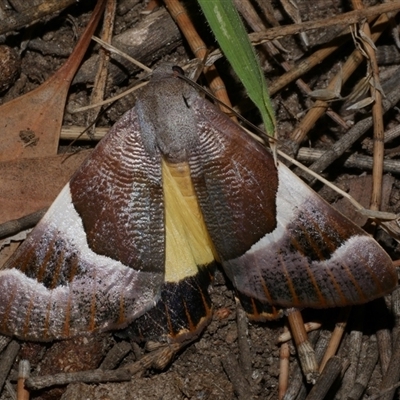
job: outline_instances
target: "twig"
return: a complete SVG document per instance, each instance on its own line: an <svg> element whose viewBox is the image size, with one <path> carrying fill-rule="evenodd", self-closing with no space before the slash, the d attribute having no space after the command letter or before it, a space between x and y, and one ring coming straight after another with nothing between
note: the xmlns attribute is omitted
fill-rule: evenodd
<svg viewBox="0 0 400 400"><path fill-rule="evenodd" d="M87 128L80 126L63 126L61 132L60 138L63 140L76 140L79 136L79 140L91 141L93 140L97 141L102 139L106 135L109 130L109 128L100 127L96 127L94 132L93 139L90 138L86 135L82 135L82 132Z"/></svg>
<svg viewBox="0 0 400 400"><path fill-rule="evenodd" d="M291 143L290 148L294 155L296 153L300 144L304 139L309 131L315 124L317 120L321 117L329 106L327 102L320 100L315 102L314 106L306 115L290 136ZM356 48L349 57L342 67L340 72L334 77L328 85L326 89L334 91L339 79L343 83L347 81L364 59L362 53ZM381 24L387 23L388 19L386 15L381 15L374 25L380 27L379 31L373 33L372 39L375 43L381 35L383 30Z"/></svg>
<svg viewBox="0 0 400 400"><path fill-rule="evenodd" d="M125 1L121 1L117 2L119 3L117 7L117 14L120 16L127 14L128 12L132 10L133 7L140 3L140 0L123 0Z"/></svg>
<svg viewBox="0 0 400 400"><path fill-rule="evenodd" d="M249 384L244 377L237 361L233 354L229 354L221 359L222 366L234 388L234 390L239 400L248 400L251 395L251 389Z"/></svg>
<svg viewBox="0 0 400 400"><path fill-rule="evenodd" d="M0 335L0 353L3 352L3 351L6 347L12 340L12 338L8 337L9 336Z"/></svg>
<svg viewBox="0 0 400 400"><path fill-rule="evenodd" d="M321 374L319 378L307 397L307 400L323 400L331 387L342 370L343 366L342 360L338 357L334 356L327 361L326 366Z"/></svg>
<svg viewBox="0 0 400 400"><path fill-rule="evenodd" d="M125 59L131 63L137 66L137 67L150 74L152 71L152 69L148 67L144 64L140 62L126 53L120 50L111 44L95 36L92 36L92 40L93 40L99 44L106 50L107 50L112 54L116 54Z"/></svg>
<svg viewBox="0 0 400 400"><path fill-rule="evenodd" d="M400 288L399 286L392 292L391 297L391 311L393 315L394 319L394 326L392 331L393 341L394 342L396 342L398 335L399 337L400 329Z"/></svg>
<svg viewBox="0 0 400 400"><path fill-rule="evenodd" d="M249 0L234 0L235 6L241 15L254 32L260 32L265 31L266 28L265 23L260 16ZM262 44L261 47L272 57L276 56L280 52L276 49L284 50L282 46L277 39L272 41L269 41ZM272 26L279 26L279 21L275 20L276 24Z"/></svg>
<svg viewBox="0 0 400 400"><path fill-rule="evenodd" d="M21 360L19 364L18 378L17 385L17 400L29 400L29 392L25 387L25 382L28 377L29 379L30 369L30 364L28 360Z"/></svg>
<svg viewBox="0 0 400 400"><path fill-rule="evenodd" d="M319 336L318 340L315 346L315 354L317 362L320 365L327 351L329 345L332 339L332 333L331 331L322 329Z"/></svg>
<svg viewBox="0 0 400 400"><path fill-rule="evenodd" d="M335 355L340 343L344 333L347 323L348 318L352 307L344 307L341 311L339 318L340 322L336 323L327 349L321 362L319 367L319 371L321 372L325 369L326 364L331 357Z"/></svg>
<svg viewBox="0 0 400 400"><path fill-rule="evenodd" d="M318 366L316 360L314 351L308 339L306 329L305 331L303 319L299 310L295 309L287 309L287 316L294 341L296 345L298 355L304 374L308 383L315 383L316 380L319 374L318 371Z"/></svg>
<svg viewBox="0 0 400 400"><path fill-rule="evenodd" d="M371 378L372 373L378 360L378 349L377 345L376 336L372 335L369 341L364 343L363 344L360 358L363 362L358 367L359 374L353 387L348 395L348 400L356 400L360 399L368 384Z"/></svg>
<svg viewBox="0 0 400 400"><path fill-rule="evenodd" d="M397 125L392 128L386 131L385 132L385 137L384 142L387 143L395 139L400 136L400 125Z"/></svg>
<svg viewBox="0 0 400 400"><path fill-rule="evenodd" d="M369 7L363 10L357 10L320 20L314 21L309 21L298 24L294 24L290 25L271 28L261 33L254 33L249 35L250 38L254 45L260 44L266 41L281 38L285 36L289 36L310 30L317 29L325 29L331 26L344 25L349 25L360 22L370 17L382 14L396 11L400 9L400 4L397 2L390 2L392 3L387 3Z"/></svg>
<svg viewBox="0 0 400 400"><path fill-rule="evenodd" d="M48 208L45 208L38 211L15 220L8 221L0 225L0 239L14 235L24 230L29 229L35 226L40 220L44 215Z"/></svg>
<svg viewBox="0 0 400 400"><path fill-rule="evenodd" d="M372 170L373 164L373 157L357 154L343 153L344 160L342 165L348 168L357 168L363 170ZM323 155L325 151L320 149L310 148L303 147L299 149L297 159L302 162L313 162L319 159ZM383 167L385 172L400 173L400 161L396 160L384 160Z"/></svg>
<svg viewBox="0 0 400 400"><path fill-rule="evenodd" d="M236 298L236 317L238 336L238 341L239 355L240 365L248 382L251 382L252 370L252 360L251 351L248 340L248 322L246 314L239 302Z"/></svg>
<svg viewBox="0 0 400 400"><path fill-rule="evenodd" d="M382 95L380 87L379 68L377 62L375 51L375 46L372 45L372 37L370 27L368 22L363 23L360 31L366 38L361 38L361 42L368 57L371 68L373 83L370 89L371 97L375 99L375 100L372 106L373 126L373 134L374 146L373 155L374 159L372 188L370 208L372 210L380 210L382 195L383 167L384 149L384 133L383 120L382 99ZM365 8L360 0L352 0L353 7L360 10Z"/></svg>
<svg viewBox="0 0 400 400"><path fill-rule="evenodd" d="M170 15L165 8L161 8L156 11L148 15L134 26L119 34L114 36L112 42L113 48L117 48L122 52L134 59L140 60L142 65L150 64L170 53L180 45L182 44L182 35ZM138 67L137 63L133 63L111 49L106 45L104 45L105 49L110 50L110 55L116 62L110 63L107 80L110 88L114 85L120 86L129 77L142 70L142 67ZM97 54L90 57L81 67L74 79L74 83L86 85L94 82L98 58Z"/></svg>
<svg viewBox="0 0 400 400"><path fill-rule="evenodd" d="M309 168L315 172L320 173L328 167L332 162L338 158L356 141L372 126L373 121L372 117L368 117L365 119L360 121L349 130L344 137L333 144L329 150L325 152L323 156L317 161L312 164ZM395 86L392 91L388 94L386 99L383 100L383 109L385 113L395 105L400 99L400 91L398 88L400 85L398 78Z"/></svg>
<svg viewBox="0 0 400 400"><path fill-rule="evenodd" d="M3 387L5 381L17 356L20 349L20 345L15 341L11 341L3 353L1 353L0 362L0 392Z"/></svg>
<svg viewBox="0 0 400 400"><path fill-rule="evenodd" d="M397 335L396 341L390 362L386 373L383 378L380 388L381 390L385 390L390 388L398 382L400 377L400 335ZM393 396L396 389L390 390L380 398L383 400L392 400Z"/></svg>
<svg viewBox="0 0 400 400"><path fill-rule="evenodd" d="M135 360L140 360L143 356L143 350L139 345L138 343L134 342L132 342L132 350L134 357Z"/></svg>
<svg viewBox="0 0 400 400"><path fill-rule="evenodd" d="M18 14L11 18L5 19L1 21L0 30L0 35L5 33L25 27L33 24L39 21L43 18L49 15L60 12L70 5L77 2L74 0L47 0L41 3L36 6L27 7L24 11L22 15Z"/></svg>
<svg viewBox="0 0 400 400"><path fill-rule="evenodd" d="M325 59L335 51L340 48L340 46L350 40L349 36L344 34L349 32L347 28L340 33L339 33L338 37L333 40L329 45L323 46L323 48L317 50L312 54L294 66L279 77L275 79L269 84L268 89L271 96L275 94L280 90L306 73L314 67L318 65Z"/></svg>
<svg viewBox="0 0 400 400"><path fill-rule="evenodd" d="M318 329L321 328L321 323L315 322L306 322L304 325L304 327L307 333ZM285 329L285 331L280 335L279 336L277 341L278 343L282 343L288 341L292 339L292 336L289 330Z"/></svg>
<svg viewBox="0 0 400 400"><path fill-rule="evenodd" d="M292 376L290 380L290 384L282 400L291 400L305 398L306 394L306 390L304 378L299 362L295 361L294 367L292 371ZM319 331L314 331L310 333L309 338L311 345L316 345L316 356L318 356L318 351L320 344L323 348L323 352L324 352L328 342L328 339ZM322 359L322 353L321 356Z"/></svg>
<svg viewBox="0 0 400 400"><path fill-rule="evenodd" d="M99 369L95 370L91 370L68 373L62 373L44 376L32 377L26 380L26 388L33 390L38 390L52 386L65 385L71 383L75 383L79 382L88 383L115 382L129 381L132 377L130 372L126 369L120 368L120 369L109 371L104 371Z"/></svg>
<svg viewBox="0 0 400 400"><path fill-rule="evenodd" d="M358 365L359 361L362 343L363 331L363 326L365 311L365 305L357 307L353 307L352 316L351 322L353 327L349 335L348 344L348 350L347 359L349 360L350 364L343 378L339 393L342 394L342 398L347 396L347 395L354 386L355 381L356 381Z"/></svg>
<svg viewBox="0 0 400 400"><path fill-rule="evenodd" d="M384 376L389 366L390 360L392 353L392 342L390 330L387 328L381 328L376 333L378 343L379 355L382 373Z"/></svg>
<svg viewBox="0 0 400 400"><path fill-rule="evenodd" d="M142 358L135 362L130 364L124 365L123 369L125 369L129 371L131 375L138 374L136 373L142 372L152 367L159 369L164 369L171 360L175 354L187 345L188 343L184 342L182 343L172 343L155 350L150 353L143 356Z"/></svg>
<svg viewBox="0 0 400 400"><path fill-rule="evenodd" d="M295 364L293 369L292 367L292 372L291 376L290 383L282 399L283 400L292 400L297 399L302 397L301 394L306 393L306 390L304 378L301 367L298 361L296 359Z"/></svg>
<svg viewBox="0 0 400 400"><path fill-rule="evenodd" d="M280 350L279 378L278 396L279 400L283 399L288 387L289 377L289 365L290 351L288 343L282 343ZM284 328L284 333L290 333L288 328L286 325Z"/></svg>
<svg viewBox="0 0 400 400"><path fill-rule="evenodd" d="M108 51L103 48L99 49L99 58L97 66L97 72L92 92L90 98L90 103L92 104L103 100L107 79L108 64L110 59L110 55ZM103 23L102 35L101 39L107 43L111 42L114 27L114 23L116 8L116 0L108 0L105 9ZM92 125L87 134L91 137L93 137L94 128L93 124L100 112L101 108L100 107L89 110L86 117L86 121L87 125Z"/></svg>
<svg viewBox="0 0 400 400"><path fill-rule="evenodd" d="M6 380L4 388L8 393L12 400L18 400L17 398L17 394L15 390L13 385L11 384L10 380Z"/></svg>
<svg viewBox="0 0 400 400"><path fill-rule="evenodd" d="M242 0L235 0L235 5L251 28L256 32L264 31L265 29L264 23L255 10L249 0L244 1ZM269 42L269 41L262 44L262 45L270 56L276 60L287 73L298 70L298 66L294 67L287 61L283 59L279 50L283 48L277 40ZM318 63L322 62L324 58L328 57L328 55L338 47L332 48L325 48L318 52ZM307 84L301 79L297 79L296 84L301 90L307 94L311 93L311 90ZM331 110L329 110L328 114L333 120L338 122L342 126L346 127L346 124L341 117ZM274 80L268 88L270 95L274 94L276 91L275 81ZM304 70L302 74L306 73Z"/></svg>
<svg viewBox="0 0 400 400"><path fill-rule="evenodd" d="M374 301L370 304L371 308L371 313L375 316L374 321L374 326L376 326L376 334L378 346L379 354L379 358L381 367L382 375L385 375L391 359L392 353L392 339L390 331L391 327L390 324L391 316L384 299L381 298Z"/></svg>
<svg viewBox="0 0 400 400"><path fill-rule="evenodd" d="M348 193L334 185L320 175L306 167L302 164L296 160L279 150L278 149L278 153L281 157L300 168L299 174L303 173L307 176L311 176L315 179L323 183L348 200L358 212L367 217L376 219L385 230L390 234L397 239L400 235L396 220L397 218L396 214L388 212L376 211L371 211L366 209L351 196Z"/></svg>
<svg viewBox="0 0 400 400"><path fill-rule="evenodd" d="M114 369L129 352L132 351L132 347L130 343L123 340L122 342L115 344L112 348L107 354L100 366L99 369L105 370L109 370Z"/></svg>
<svg viewBox="0 0 400 400"><path fill-rule="evenodd" d="M107 99L99 102L94 105L89 105L81 107L78 107L71 110L69 110L71 114L81 112L104 105L109 104L121 98L125 97L129 94L140 89L142 87L148 84L148 81L144 82L142 82L132 87L117 95ZM101 127L100 130L101 132Z"/></svg>

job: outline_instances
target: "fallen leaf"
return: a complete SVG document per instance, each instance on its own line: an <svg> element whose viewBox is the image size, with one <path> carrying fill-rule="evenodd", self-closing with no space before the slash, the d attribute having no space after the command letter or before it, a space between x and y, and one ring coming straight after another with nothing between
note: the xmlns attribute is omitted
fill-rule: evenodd
<svg viewBox="0 0 400 400"><path fill-rule="evenodd" d="M0 204L2 205L0 209L0 223L19 218L48 206L52 203L65 184L69 181L70 177L81 164L86 157L90 154L90 150L71 155L67 158L63 155L33 159L20 159L4 162L0 162Z"/></svg>
<svg viewBox="0 0 400 400"><path fill-rule="evenodd" d="M99 0L93 12L90 20L84 32L78 42L73 52L64 65L50 78L40 86L32 91L11 101L6 103L0 107L0 119L1 142L0 161L12 160L18 158L35 158L43 156L57 155L58 145L67 94L72 80L83 58L103 11L105 0Z"/></svg>

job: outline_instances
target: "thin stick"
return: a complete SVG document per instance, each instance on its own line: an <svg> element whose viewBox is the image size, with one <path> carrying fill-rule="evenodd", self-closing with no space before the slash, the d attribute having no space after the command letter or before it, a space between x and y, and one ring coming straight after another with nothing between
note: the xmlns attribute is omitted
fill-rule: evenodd
<svg viewBox="0 0 400 400"><path fill-rule="evenodd" d="M306 322L304 325L305 331L308 333L318 329L321 328L321 323L315 322ZM283 343L292 339L292 336L289 330L285 329L283 333L280 335L279 336L277 342L279 343Z"/></svg>
<svg viewBox="0 0 400 400"><path fill-rule="evenodd" d="M130 343L123 340L122 342L115 344L112 348L107 354L100 366L99 369L106 370L111 370L118 366L118 365L129 352L132 351L132 347Z"/></svg>
<svg viewBox="0 0 400 400"><path fill-rule="evenodd" d="M52 386L65 385L71 383L75 383L79 382L88 383L116 382L129 381L131 378L131 374L128 370L120 368L120 369L108 371L104 371L99 369L95 370L91 370L68 373L61 373L50 375L35 377L31 377L26 380L26 388L33 390L38 390Z"/></svg>
<svg viewBox="0 0 400 400"><path fill-rule="evenodd" d="M3 352L3 351L6 347L12 340L12 338L8 337L9 336L0 335L0 353Z"/></svg>
<svg viewBox="0 0 400 400"><path fill-rule="evenodd" d="M318 371L318 366L316 360L314 351L308 339L306 331L305 331L303 319L300 311L296 309L288 309L287 312L287 316L290 327L294 341L295 342L299 358L304 374L308 383L315 383L316 380L319 374Z"/></svg>
<svg viewBox="0 0 400 400"><path fill-rule="evenodd" d="M309 21L298 24L293 24L285 26L281 26L268 29L265 32L249 34L251 40L255 45L263 43L263 42L293 35L310 30L317 29L325 29L331 26L344 25L349 25L357 23L374 16L386 13L398 11L400 8L400 4L397 2L391 2L389 3L381 4L377 6L372 6L362 10L355 10L332 17L315 21Z"/></svg>
<svg viewBox="0 0 400 400"><path fill-rule="evenodd" d="M319 369L320 373L323 371L329 359L335 355L344 334L346 327L348 318L350 314L351 307L346 307L341 310L340 316L339 318L340 322L336 323L328 347L322 360Z"/></svg>
<svg viewBox="0 0 400 400"><path fill-rule="evenodd" d="M16 341L12 341L7 347L3 353L1 353L0 362L0 392L3 387L5 381L17 356L20 349L20 345Z"/></svg>
<svg viewBox="0 0 400 400"><path fill-rule="evenodd" d="M319 378L307 397L307 400L323 400L331 387L342 370L342 361L339 357L335 356L330 358L326 364L326 366Z"/></svg>
<svg viewBox="0 0 400 400"><path fill-rule="evenodd" d="M120 50L111 44L95 36L92 36L92 40L93 40L98 43L105 49L124 58L133 64L142 69L146 72L148 73L152 73L152 69L148 67L144 64L135 59L124 52Z"/></svg>
<svg viewBox="0 0 400 400"><path fill-rule="evenodd" d="M358 210L364 210L364 207L359 203L351 196L346 192L337 187L327 180L320 175L306 167L299 162L283 152L278 150L278 154L285 159L289 161L298 167L307 174L318 180L334 190L339 194L350 201L353 206Z"/></svg>
<svg viewBox="0 0 400 400"><path fill-rule="evenodd" d="M315 172L320 173L326 169L332 162L338 158L371 127L373 123L372 117L368 117L356 123L342 138L332 145L330 149L323 154L325 155L308 167ZM399 89L400 83L398 79L391 91L383 101L383 109L385 113L395 105L400 99L400 91Z"/></svg>
<svg viewBox="0 0 400 400"><path fill-rule="evenodd" d="M237 324L238 338L239 358L241 367L244 373L246 379L250 382L252 374L252 359L251 352L248 340L248 333L247 335L248 327L248 322L246 314L241 305L238 299L236 299L236 320Z"/></svg>
<svg viewBox="0 0 400 400"><path fill-rule="evenodd" d="M379 358L382 374L385 375L391 359L392 355L392 347L391 324L391 320L392 316L387 307L385 300L381 298L377 299L371 303L371 313L376 316L374 319L375 326L377 327L375 332L377 340L379 353Z"/></svg>
<svg viewBox="0 0 400 400"><path fill-rule="evenodd" d="M271 96L273 95L283 88L309 71L314 67L318 65L325 59L335 51L339 49L341 45L350 40L347 34L348 32L348 27L338 34L338 35L329 45L325 45L320 49L317 50L312 54L301 61L289 70L276 79L273 80L269 85L268 89Z"/></svg>
<svg viewBox="0 0 400 400"><path fill-rule="evenodd" d="M172 343L157 350L152 351L152 352L143 356L142 358L135 362L124 366L123 368L129 371L131 375L137 374L138 372L142 372L152 367L158 369L164 369L171 360L176 353L189 344L189 343Z"/></svg>
<svg viewBox="0 0 400 400"><path fill-rule="evenodd" d="M376 338L373 334L368 342L363 343L362 348L360 359L362 361L362 365L359 365L358 370L358 376L354 385L347 397L348 400L357 400L361 398L370 380L379 356Z"/></svg>
<svg viewBox="0 0 400 400"><path fill-rule="evenodd" d="M264 23L254 8L249 0L244 1L242 0L235 0L235 5L241 14L246 20L246 21L255 32L265 31L265 27ZM291 72L298 69L292 66L288 61L284 60L280 61L282 58L279 50L277 50L282 48L278 41L270 42L269 41L262 44L269 55L280 63L281 67L287 72ZM319 54L318 64L322 62L324 58L328 57L338 46L331 48L325 48L317 54ZM328 115L335 121L344 127L347 127L345 121L333 111L329 109ZM301 90L307 94L311 93L310 87L301 79L297 79L296 84ZM270 95L277 92L272 90L271 86L276 88L274 80L268 88Z"/></svg>
<svg viewBox="0 0 400 400"><path fill-rule="evenodd" d="M391 309L394 319L394 326L392 331L393 341L394 342L396 341L398 336L399 336L400 330L400 288L399 286L392 292L391 297Z"/></svg>
<svg viewBox="0 0 400 400"><path fill-rule="evenodd" d="M299 360L295 360L291 375L289 386L282 400L289 400L300 399L305 398L306 394L306 390L304 376L300 365L298 361ZM309 338L311 345L316 347L316 356L318 356L318 350L320 345L322 345L324 349L323 351L324 353L328 341L323 334L324 331L314 331L310 333Z"/></svg>
<svg viewBox="0 0 400 400"><path fill-rule="evenodd" d="M279 400L282 400L286 392L288 387L289 377L289 365L290 351L288 343L282 343L280 350L280 362L279 371L278 396ZM284 333L289 333L289 329L286 325L284 328Z"/></svg>
<svg viewBox="0 0 400 400"><path fill-rule="evenodd" d="M363 332L363 327L365 311L365 305L357 307L353 307L351 322L353 327L349 335L348 346L348 353L346 358L349 360L350 364L342 380L340 391L341 397L346 397L347 395L353 387L356 380L362 344Z"/></svg>
<svg viewBox="0 0 400 400"><path fill-rule="evenodd" d="M76 0L47 0L35 6L25 8L23 14L16 16L12 18L8 18L1 21L0 28L0 35L14 30L14 31L29 25L31 25L39 21L45 17L61 11L62 10L75 3L76 3Z"/></svg>
<svg viewBox="0 0 400 400"><path fill-rule="evenodd" d="M100 48L99 53L99 57L97 65L97 71L94 84L90 98L90 103L93 104L103 100L107 79L108 65L110 58L109 52L103 48ZM102 40L107 43L111 42L114 27L114 23L116 8L116 0L107 0L103 21ZM102 108L98 107L88 111L86 118L86 123L88 126L92 125L86 133L91 137L93 136L94 128L94 124Z"/></svg>
<svg viewBox="0 0 400 400"><path fill-rule="evenodd" d="M292 140L291 149L294 154L297 153L298 147L312 127L313 127L318 119L324 114L325 110L329 107L329 103L319 100L315 102L314 106L306 115L290 136L291 142ZM337 85L337 81L341 79L342 83L347 81L364 59L362 53L356 48L349 57L342 67L340 72L334 77L328 85L326 89L334 91ZM388 22L388 17L382 14L373 26L379 26ZM374 33L371 38L375 43L382 34L382 28L379 31Z"/></svg>
<svg viewBox="0 0 400 400"><path fill-rule="evenodd" d="M235 357L232 353L222 358L221 362L224 369L229 379L233 386L235 392L239 400L248 400L251 396L251 389L248 382L244 377L238 363L237 362Z"/></svg>
<svg viewBox="0 0 400 400"><path fill-rule="evenodd" d="M372 108L373 122L374 158L373 177L371 198L370 209L375 210L379 210L381 205L382 195L383 169L384 147L384 133L383 120L382 97L382 92L377 88L380 88L379 68L377 62L375 50L371 44L372 42L372 37L370 27L368 22L362 24L362 31L365 36L365 39L361 38L361 42L368 57L371 68L373 83L370 89L371 97L375 99ZM364 6L361 0L352 0L353 7L358 10L364 9Z"/></svg>
<svg viewBox="0 0 400 400"><path fill-rule="evenodd" d="M40 220L44 215L48 208L45 208L40 210L22 217L14 220L8 221L0 225L0 239L3 238L12 236L24 230L29 229L35 226Z"/></svg>
<svg viewBox="0 0 400 400"><path fill-rule="evenodd" d="M30 372L30 364L28 360L21 360L19 364L18 378L17 385L17 400L29 400L30 395L28 390L26 389L25 384L26 379L29 378Z"/></svg>
<svg viewBox="0 0 400 400"><path fill-rule="evenodd" d="M373 166L373 158L369 156L366 156L358 154L354 154L344 153L345 158L342 165L347 168L358 168L364 170L372 170ZM324 154L324 150L319 149L302 147L299 150L297 157L299 161L307 163L316 161ZM384 160L383 164L383 168L385 172L389 172L399 174L400 172L400 161L396 160L392 160Z"/></svg>
<svg viewBox="0 0 400 400"><path fill-rule="evenodd" d="M14 388L14 385L11 384L10 380L6 380L4 388L8 393L12 400L17 400L17 394Z"/></svg>
<svg viewBox="0 0 400 400"><path fill-rule="evenodd" d="M399 381L400 375L400 335L397 335L393 353L390 361L388 369L386 373L383 378L382 382L379 389L384 390L389 389L389 391L384 394L381 398L381 400L392 400L393 396L396 389L392 387Z"/></svg>
<svg viewBox="0 0 400 400"><path fill-rule="evenodd" d="M146 82L142 82L129 89L125 90L127 91L122 92L117 95L102 101L95 103L97 104L80 107L78 107L74 109L68 110L71 114L85 111L94 108L111 103L119 99L124 97L133 92L138 90L142 87L148 84L147 80Z"/></svg>

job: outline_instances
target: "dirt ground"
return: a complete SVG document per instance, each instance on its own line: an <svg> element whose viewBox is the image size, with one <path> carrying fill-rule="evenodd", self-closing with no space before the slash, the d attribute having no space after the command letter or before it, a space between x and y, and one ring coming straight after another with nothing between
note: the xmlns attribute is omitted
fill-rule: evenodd
<svg viewBox="0 0 400 400"><path fill-rule="evenodd" d="M152 369L139 373L130 382L83 383L77 378L75 383L30 392L31 399L164 399L278 399L278 379L280 371L280 346L277 338L284 331L285 319L263 323L248 323L247 330L238 329L236 303L231 287L221 272L217 272L214 284L210 289L214 310L212 321L199 338L180 352L163 371ZM54 14L39 18L38 22L2 31L2 25L28 14L28 8L35 9L40 0L27 2L0 0L0 44L8 47L0 50L0 105L36 88L52 75L66 60L87 23L95 5L94 1L76 2ZM365 399L378 393L388 366L391 352L396 352L395 334L398 322L396 293L391 297L352 309L338 352L343 367L341 375L326 396L312 398L332 398L345 399L355 384L355 377L360 380L367 369L372 369L361 398ZM113 369L137 361L145 352L143 346L124 341L111 333L45 344L12 341L18 345L10 373L0 360L0 372L6 380L0 399L11 399L20 359L30 360L32 377L97 369L111 349L127 345L129 352L114 363ZM158 5L140 0L122 0L118 2L114 31L117 46L151 68L167 60L183 67L193 56L189 46L162 3ZM79 155L94 147L97 141L97 132L94 140L80 139L71 148L78 154L54 180L32 175L30 188L20 190L26 197L19 197L5 186L9 181L5 177L0 190L8 194L0 197L4 205L0 215L0 223L20 217L18 212L23 208L26 214L49 205L83 157ZM371 167L349 162L348 156L373 156L372 129L368 129L345 155L324 171L324 176L352 194L364 207L369 207L372 183ZM266 47L258 46L257 50L268 80L272 86L283 73L282 60L297 64L318 49L327 47L338 38L343 25L307 31L309 43L307 48L297 34L280 38L282 49L273 58ZM84 112L72 113L72 109L89 104L91 91L95 77L99 46L92 42L86 55L84 64L75 77L69 90L63 121L63 132L73 126L82 132L93 117ZM314 102L294 82L276 91L273 96L280 145L290 147L291 134ZM391 29L398 30L394 19L377 43L377 55L383 92L389 92L398 80L400 60ZM338 73L354 49L354 41L349 37L333 55L320 60L317 66L301 76L312 90L325 88L334 75ZM400 198L397 160L399 156L398 138L387 143L385 154L391 166L385 166L381 210L398 214ZM315 150L326 150L346 134L346 128L325 115L313 126L302 146ZM302 21L313 21L339 15L352 10L350 2L342 0L296 0ZM345 311L335 309L322 311L304 310L304 320L321 322L321 328L310 335L310 339L322 353L336 325L342 321ZM134 85L144 74L131 64L118 60L110 67L104 98L110 98ZM225 60L221 59L216 63L234 106L256 125L260 120ZM293 391L286 399L303 399L311 389L302 376L298 366L295 347L289 341L290 367L289 390ZM110 128L134 103L134 95L130 94L105 109L96 125L101 128ZM371 104L349 111L345 109L344 101L334 101L331 106L349 128L371 115ZM317 183L313 188L361 226L367 221L333 191ZM209 49L217 47L198 7L193 2L185 1L186 8ZM251 1L261 16L262 3L270 3L277 22L283 26L293 23L280 1ZM398 259L399 249L393 237L379 229L375 236L393 259ZM358 82L369 75L365 61L342 87L341 96L347 96ZM10 160L0 161L3 176L12 170L14 175L31 173L32 164L15 167ZM398 126L398 109L393 107L384 117L385 131ZM0 242L0 265L13 252L18 243ZM59 152L70 151L71 139L62 133ZM22 138L28 146L35 146L35 137L26 132ZM244 335L249 348L240 348L238 335ZM243 368L245 358L252 360L250 371ZM363 2L366 8L379 3L372 0ZM46 186L46 195L41 197L35 194ZM141 34L145 31L150 34L144 40ZM18 188L27 180L19 179ZM34 16L29 15L28 21L34 21ZM332 93L322 92L325 97ZM123 37L128 30L133 32Z"/></svg>

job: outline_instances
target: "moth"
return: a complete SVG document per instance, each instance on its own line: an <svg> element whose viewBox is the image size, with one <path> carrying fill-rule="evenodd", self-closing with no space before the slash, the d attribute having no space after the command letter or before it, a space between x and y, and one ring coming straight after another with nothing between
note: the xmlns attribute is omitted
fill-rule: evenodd
<svg viewBox="0 0 400 400"><path fill-rule="evenodd" d="M0 273L0 332L27 340L48 341L101 331L126 329L130 336L141 339L160 338L171 341L182 341L197 337L211 318L211 304L208 289L216 265L221 265L234 287L248 315L257 320L279 317L282 308L293 307L327 308L364 303L389 293L397 285L397 276L391 260L378 243L329 205L280 162L276 165L270 152L250 137L220 111L172 72L169 64L155 70L151 81L141 93L134 108L123 115L67 184L43 218Z"/></svg>

